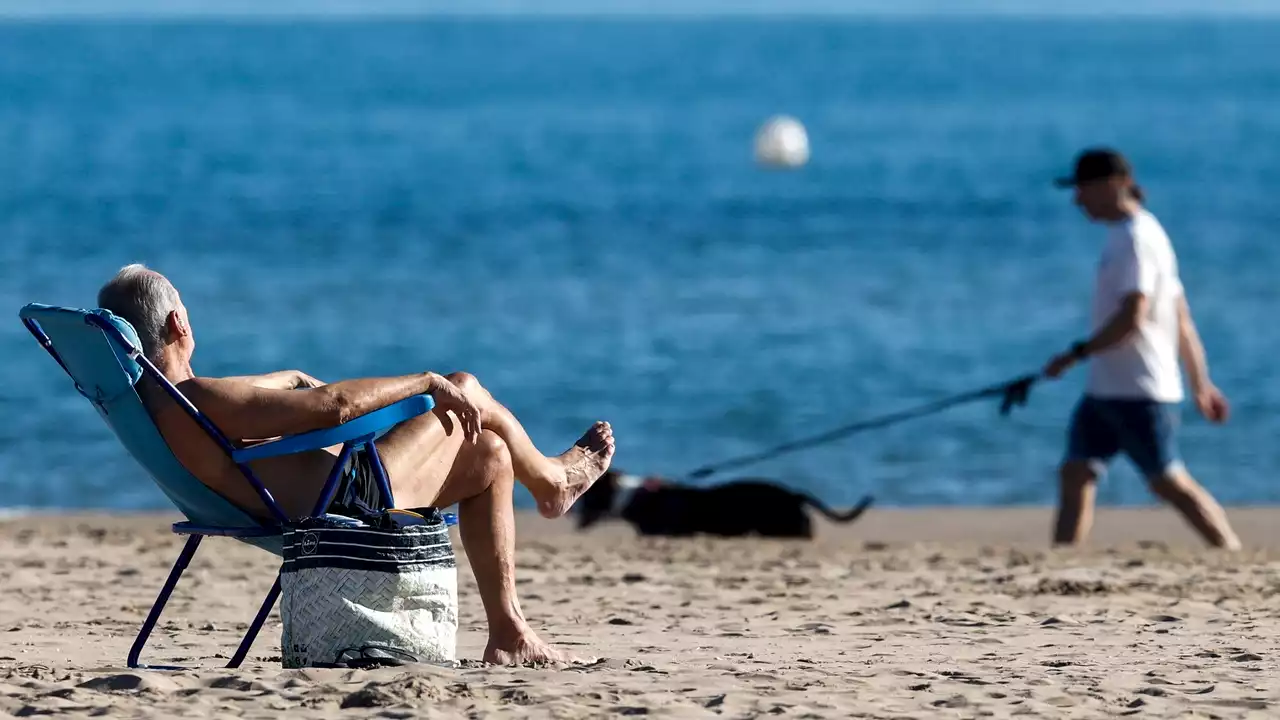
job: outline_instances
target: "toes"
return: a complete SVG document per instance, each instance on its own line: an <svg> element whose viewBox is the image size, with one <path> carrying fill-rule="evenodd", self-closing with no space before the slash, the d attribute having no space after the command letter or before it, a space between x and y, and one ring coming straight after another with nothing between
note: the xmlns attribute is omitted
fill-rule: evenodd
<svg viewBox="0 0 1280 720"><path fill-rule="evenodd" d="M579 445L592 452L599 452L611 449L614 443L614 438L612 428L607 422L602 421L598 421L584 435Z"/></svg>
<svg viewBox="0 0 1280 720"><path fill-rule="evenodd" d="M614 436L613 429L609 423L601 421L596 423L592 429L593 432L598 438L606 443L612 443Z"/></svg>

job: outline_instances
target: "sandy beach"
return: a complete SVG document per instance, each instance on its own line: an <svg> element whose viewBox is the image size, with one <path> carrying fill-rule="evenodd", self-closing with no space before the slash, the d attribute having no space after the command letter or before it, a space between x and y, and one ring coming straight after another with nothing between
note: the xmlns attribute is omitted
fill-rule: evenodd
<svg viewBox="0 0 1280 720"><path fill-rule="evenodd" d="M182 581L149 647L148 660L191 667L184 671L131 671L123 666L127 650L179 547L165 516L60 515L13 518L0 523L0 712L17 716L210 717L487 717L757 717L1265 717L1280 709L1280 509L1235 510L1231 514L1248 549L1236 557L1205 550L1172 513L1158 509L1101 511L1090 550L1057 553L1046 548L1050 510L874 510L850 527L825 526L814 543L747 540L641 540L622 524L578 534L567 523L520 517L519 589L526 612L544 637L595 661L581 666L542 669L487 667L478 662L485 638L482 610L460 545L460 669L283 670L279 663L280 623L274 613L242 669L222 669L274 574L275 557L228 539L209 539Z"/></svg>

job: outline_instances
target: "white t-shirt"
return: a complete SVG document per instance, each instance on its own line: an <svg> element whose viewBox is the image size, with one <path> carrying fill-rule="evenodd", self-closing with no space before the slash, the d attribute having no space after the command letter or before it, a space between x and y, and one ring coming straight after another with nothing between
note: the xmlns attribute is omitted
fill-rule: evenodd
<svg viewBox="0 0 1280 720"><path fill-rule="evenodd" d="M1179 359L1178 301L1183 291L1171 242L1157 219L1146 210L1140 210L1129 219L1109 225L1107 241L1098 266L1092 320L1095 332L1106 324L1120 308L1124 298L1132 292L1141 292L1147 297L1147 309L1135 333L1124 341L1100 352L1090 358L1085 394L1100 398L1149 399L1164 402L1180 402L1184 395Z"/></svg>

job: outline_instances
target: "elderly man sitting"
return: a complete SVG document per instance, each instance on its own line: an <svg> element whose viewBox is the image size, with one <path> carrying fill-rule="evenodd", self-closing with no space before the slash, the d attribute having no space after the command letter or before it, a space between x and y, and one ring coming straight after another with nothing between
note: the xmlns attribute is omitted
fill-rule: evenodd
<svg viewBox="0 0 1280 720"><path fill-rule="evenodd" d="M539 639L523 616L515 591L513 489L516 477L532 492L542 516L561 517L610 465L615 449L611 426L598 421L567 452L552 458L539 452L516 418L467 373L440 375L429 371L396 377L360 378L325 384L293 369L250 377L199 377L190 365L196 343L187 311L176 288L162 275L137 264L125 267L99 290L98 304L133 324L147 358L236 445L333 426L417 394L430 394L436 402L434 411L394 426L379 442L378 450L400 507L458 506L461 538L477 581L490 630L484 660L502 664L571 660ZM234 463L165 392L147 380L140 387L141 398L177 459L198 479L252 515L267 518L267 510ZM310 514L341 449L336 447L252 462L254 471L290 517ZM359 450L349 459L333 504L342 507L373 506L379 496L367 455Z"/></svg>

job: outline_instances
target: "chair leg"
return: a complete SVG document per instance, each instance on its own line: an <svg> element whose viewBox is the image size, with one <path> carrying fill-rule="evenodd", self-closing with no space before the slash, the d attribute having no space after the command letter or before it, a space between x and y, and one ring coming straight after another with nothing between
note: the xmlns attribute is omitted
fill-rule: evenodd
<svg viewBox="0 0 1280 720"><path fill-rule="evenodd" d="M245 658L266 619L275 605L281 590L280 576L278 574L272 587L260 608L253 622L226 668L238 668Z"/></svg>
<svg viewBox="0 0 1280 720"><path fill-rule="evenodd" d="M382 497L382 506L374 510L395 508L393 493L387 473L374 443L370 442L365 446L368 455L373 473Z"/></svg>
<svg viewBox="0 0 1280 720"><path fill-rule="evenodd" d="M188 539L147 617L129 653L127 662L129 668L140 668L138 660L148 638L159 618L166 604L180 577L184 572L199 546L203 536L199 535L192 535Z"/></svg>

